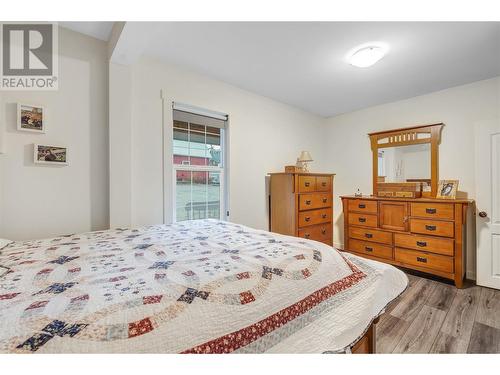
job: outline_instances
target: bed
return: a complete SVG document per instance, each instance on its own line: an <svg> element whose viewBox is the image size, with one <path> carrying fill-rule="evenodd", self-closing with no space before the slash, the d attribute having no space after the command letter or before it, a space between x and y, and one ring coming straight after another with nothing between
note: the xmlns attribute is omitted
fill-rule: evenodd
<svg viewBox="0 0 500 375"><path fill-rule="evenodd" d="M388 304L404 291L408 283L406 275L395 267L347 254L319 242L257 230L238 224L208 219L130 229L118 229L63 236L42 240L13 242L0 250L0 265L9 269L0 279L0 353L344 353L359 348L361 343L373 336L373 324Z"/></svg>

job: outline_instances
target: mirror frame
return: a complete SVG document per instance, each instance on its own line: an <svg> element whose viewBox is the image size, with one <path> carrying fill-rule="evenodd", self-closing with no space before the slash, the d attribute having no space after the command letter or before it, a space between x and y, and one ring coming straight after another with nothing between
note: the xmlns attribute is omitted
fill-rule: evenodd
<svg viewBox="0 0 500 375"><path fill-rule="evenodd" d="M372 164L373 170L372 175L373 181L373 195L377 197L378 189L378 149L383 148L430 143L431 159L431 197L436 197L439 177L438 167L439 161L439 145L441 141L441 133L444 123L436 123L438 124L423 125L377 132L368 134L371 142L372 156ZM423 138L419 137L420 134L425 134L429 136Z"/></svg>

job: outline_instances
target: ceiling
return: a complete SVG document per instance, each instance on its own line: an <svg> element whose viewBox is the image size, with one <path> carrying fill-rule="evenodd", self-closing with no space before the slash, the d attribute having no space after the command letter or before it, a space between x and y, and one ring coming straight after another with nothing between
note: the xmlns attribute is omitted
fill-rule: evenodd
<svg viewBox="0 0 500 375"><path fill-rule="evenodd" d="M105 41L109 41L109 39L114 22L58 22L59 26L61 26L93 37Z"/></svg>
<svg viewBox="0 0 500 375"><path fill-rule="evenodd" d="M145 34L150 38L142 44L142 53L186 68L325 117L332 116L376 105L399 100L500 75L500 23L471 22L301 22L161 22L152 27L146 23L134 23L134 28L150 28ZM377 64L368 68L356 68L346 63L346 55L354 47L372 41L386 42L389 46L389 53Z"/></svg>

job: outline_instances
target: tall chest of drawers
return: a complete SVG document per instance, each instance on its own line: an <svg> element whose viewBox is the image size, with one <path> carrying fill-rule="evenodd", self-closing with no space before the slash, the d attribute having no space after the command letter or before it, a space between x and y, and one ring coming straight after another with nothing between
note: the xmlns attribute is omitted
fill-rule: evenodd
<svg viewBox="0 0 500 375"><path fill-rule="evenodd" d="M465 273L466 217L467 210L471 202L466 200L411 199L397 198L363 197L343 196L344 232L344 249L358 255L399 266L424 272L453 280L457 287L462 288Z"/></svg>
<svg viewBox="0 0 500 375"><path fill-rule="evenodd" d="M287 235L296 236L318 241L331 245L333 244L333 186L334 174L298 173L271 173L270 178L270 231Z"/></svg>

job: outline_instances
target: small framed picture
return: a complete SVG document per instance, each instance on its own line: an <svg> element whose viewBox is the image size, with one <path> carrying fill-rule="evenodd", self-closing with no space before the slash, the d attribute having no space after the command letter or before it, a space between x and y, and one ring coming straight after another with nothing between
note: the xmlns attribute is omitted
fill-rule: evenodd
<svg viewBox="0 0 500 375"><path fill-rule="evenodd" d="M38 164L64 165L68 165L68 151L67 147L59 146L50 146L46 145L34 144L34 162Z"/></svg>
<svg viewBox="0 0 500 375"><path fill-rule="evenodd" d="M45 133L46 129L45 112L42 106L23 104L18 103L17 108L17 129L20 131L32 132L37 133Z"/></svg>
<svg viewBox="0 0 500 375"><path fill-rule="evenodd" d="M439 182L437 194L436 198L447 199L455 199L456 197L457 192L458 188L458 180L440 180Z"/></svg>

